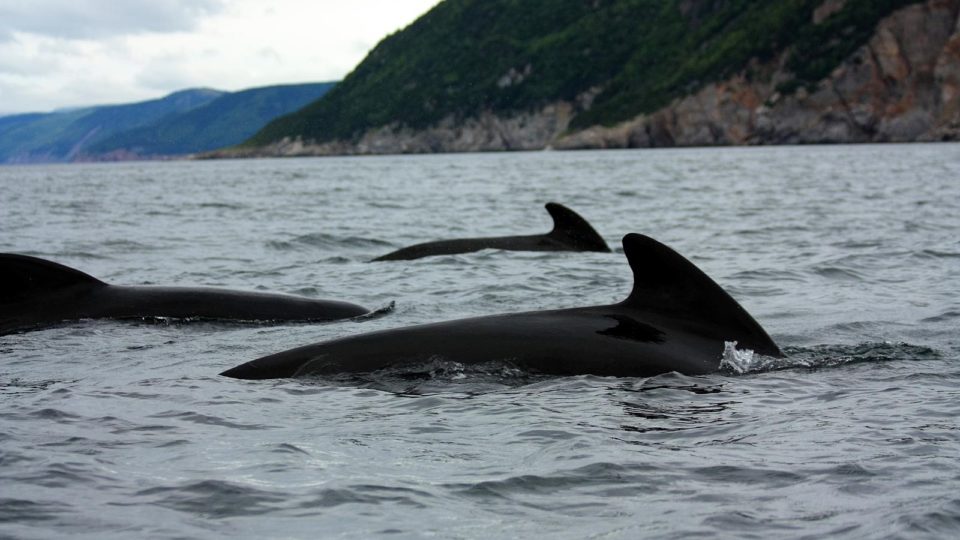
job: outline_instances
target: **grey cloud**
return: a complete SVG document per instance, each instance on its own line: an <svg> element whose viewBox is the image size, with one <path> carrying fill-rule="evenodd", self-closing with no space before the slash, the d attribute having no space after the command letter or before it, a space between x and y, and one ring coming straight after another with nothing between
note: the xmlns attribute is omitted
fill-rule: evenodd
<svg viewBox="0 0 960 540"><path fill-rule="evenodd" d="M35 57L9 56L0 54L0 89L2 89L4 79L13 76L25 77L30 76L39 76L47 74L58 67L58 63L55 58L45 57L39 58Z"/></svg>
<svg viewBox="0 0 960 540"><path fill-rule="evenodd" d="M199 19L221 12L225 0L0 0L0 42L10 39L14 32L20 32L67 39L93 39L151 32L161 33L191 30Z"/></svg>
<svg viewBox="0 0 960 540"><path fill-rule="evenodd" d="M172 55L151 59L135 77L134 81L139 87L159 91L168 91L172 89L194 86L195 82L185 69L183 59Z"/></svg>

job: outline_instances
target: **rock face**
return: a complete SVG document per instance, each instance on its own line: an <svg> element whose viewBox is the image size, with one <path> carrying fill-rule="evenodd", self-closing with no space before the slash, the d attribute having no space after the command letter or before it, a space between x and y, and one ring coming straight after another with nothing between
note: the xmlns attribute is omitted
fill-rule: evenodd
<svg viewBox="0 0 960 540"><path fill-rule="evenodd" d="M652 114L644 115L613 127L595 127L563 137L553 144L559 148L592 148L760 144L892 142L959 140L960 132L960 0L933 0L901 9L881 22L872 38L810 92L802 89L789 96L778 94L776 86L790 78L783 57L770 64L753 66L751 81L741 74L727 81L715 83ZM822 7L838 10L837 1L827 0Z"/></svg>
<svg viewBox="0 0 960 540"><path fill-rule="evenodd" d="M335 141L318 144L286 138L264 147L246 149L242 148L233 148L206 154L201 157L305 156L459 152L527 150L539 150L545 148L566 130L574 110L572 105L562 102L545 107L540 111L503 118L487 111L478 117L459 122L452 118L446 118L438 124L424 130L413 130L404 126L392 125L368 131L357 142Z"/></svg>
<svg viewBox="0 0 960 540"><path fill-rule="evenodd" d="M490 112L459 122L450 117L429 129L416 131L395 124L366 132L358 141L338 141L320 144L286 139L265 147L218 152L211 157L371 154L556 149L570 149L771 144L893 142L960 140L960 0L929 0L899 10L879 23L873 37L812 90L800 89L789 95L780 95L777 86L793 77L785 67L788 53L766 64L753 63L748 70L725 81L714 83L651 114L643 115L611 127L597 126L571 133L566 130L579 107L589 106L591 96L584 95L574 103L559 102L534 112L502 118ZM842 8L846 0L826 0L813 14L816 24Z"/></svg>

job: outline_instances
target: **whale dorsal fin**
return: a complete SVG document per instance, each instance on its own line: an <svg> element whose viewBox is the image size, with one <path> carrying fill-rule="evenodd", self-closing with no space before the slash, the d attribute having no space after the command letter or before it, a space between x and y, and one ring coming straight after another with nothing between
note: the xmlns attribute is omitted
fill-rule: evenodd
<svg viewBox="0 0 960 540"><path fill-rule="evenodd" d="M623 238L624 252L633 271L634 282L631 294L621 305L698 321L710 325L728 341L737 341L740 346L768 356L782 356L780 349L750 314L713 280L691 262L669 247L647 236L631 233Z"/></svg>
<svg viewBox="0 0 960 540"><path fill-rule="evenodd" d="M62 289L81 284L105 286L105 283L89 275L74 269L51 261L29 256L14 254L0 254L0 303L4 303L23 300L53 290Z"/></svg>
<svg viewBox="0 0 960 540"><path fill-rule="evenodd" d="M593 251L610 252L608 245L589 223L577 213L558 203L550 202L544 206L554 221L554 226L548 236L563 243L584 251Z"/></svg>

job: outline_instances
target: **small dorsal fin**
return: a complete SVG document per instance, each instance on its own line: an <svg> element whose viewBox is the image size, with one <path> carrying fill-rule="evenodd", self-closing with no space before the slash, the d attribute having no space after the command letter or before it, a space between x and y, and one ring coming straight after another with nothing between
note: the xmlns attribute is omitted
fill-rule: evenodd
<svg viewBox="0 0 960 540"><path fill-rule="evenodd" d="M84 284L104 286L105 283L89 275L69 267L50 261L30 256L4 253L0 255L0 303L12 302L22 300L53 290L61 289L80 284Z"/></svg>
<svg viewBox="0 0 960 540"><path fill-rule="evenodd" d="M743 347L768 356L782 356L781 351L765 331L742 306L700 269L677 252L656 240L640 234L630 233L623 238L623 249L635 276L631 295L620 304L632 308L645 309L675 316L688 317L713 325L727 340L736 341Z"/></svg>
<svg viewBox="0 0 960 540"><path fill-rule="evenodd" d="M574 211L558 203L550 202L544 206L554 221L554 226L548 236L584 251L591 251L610 252L611 250L603 239L587 221Z"/></svg>

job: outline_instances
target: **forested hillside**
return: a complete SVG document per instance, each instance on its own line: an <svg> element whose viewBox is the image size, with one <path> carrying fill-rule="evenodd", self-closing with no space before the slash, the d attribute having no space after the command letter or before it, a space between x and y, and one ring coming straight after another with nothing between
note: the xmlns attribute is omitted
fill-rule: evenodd
<svg viewBox="0 0 960 540"><path fill-rule="evenodd" d="M583 0L446 0L408 27L384 39L342 83L322 99L296 113L274 120L248 142L248 146L266 145L286 137L314 141L355 140L369 130L387 125L420 130L444 120L459 122L489 110L502 116L560 101L576 106L568 128L575 130L595 125L611 125L660 108L705 86L749 70L752 62L761 64L783 54L791 77L778 83L778 91L789 94L815 85L868 40L883 17L918 0Z"/></svg>

